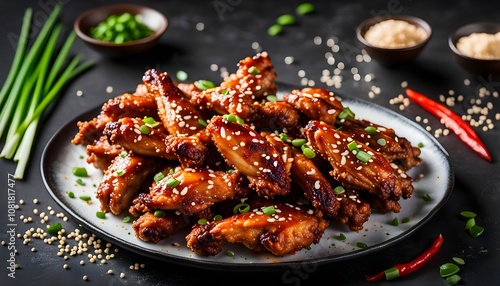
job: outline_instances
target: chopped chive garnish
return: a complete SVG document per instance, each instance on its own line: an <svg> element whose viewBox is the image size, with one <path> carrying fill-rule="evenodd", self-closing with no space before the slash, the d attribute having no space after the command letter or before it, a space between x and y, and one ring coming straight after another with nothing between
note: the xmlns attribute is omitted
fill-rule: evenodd
<svg viewBox="0 0 500 286"><path fill-rule="evenodd" d="M75 198L75 194L74 193L70 191L68 194L68 197L71 198Z"/></svg>
<svg viewBox="0 0 500 286"><path fill-rule="evenodd" d="M353 118L355 117L355 113L348 107L346 107L339 113L338 117L341 119L345 119L349 117L353 117Z"/></svg>
<svg viewBox="0 0 500 286"><path fill-rule="evenodd" d="M132 220L130 216L125 216L122 220L122 222L126 223L130 223Z"/></svg>
<svg viewBox="0 0 500 286"><path fill-rule="evenodd" d="M174 178L168 178L166 182L166 185L172 188L177 187L180 183L180 181Z"/></svg>
<svg viewBox="0 0 500 286"><path fill-rule="evenodd" d="M484 228L480 226L476 225L474 225L469 228L469 232L472 237L477 237L481 235L484 231Z"/></svg>
<svg viewBox="0 0 500 286"><path fill-rule="evenodd" d="M343 186L336 186L333 190L333 191L336 195L341 194L345 192L345 190Z"/></svg>
<svg viewBox="0 0 500 286"><path fill-rule="evenodd" d="M345 241L346 240L346 236L344 234L340 233L337 237L337 239L341 241Z"/></svg>
<svg viewBox="0 0 500 286"><path fill-rule="evenodd" d="M386 281L387 280L391 280L399 277L400 275L399 270L396 268L392 267L384 271Z"/></svg>
<svg viewBox="0 0 500 286"><path fill-rule="evenodd" d="M222 215L215 215L213 218L214 221L219 220L221 220L223 218Z"/></svg>
<svg viewBox="0 0 500 286"><path fill-rule="evenodd" d="M458 283L461 279L461 277L457 274L453 274L455 275L452 275L446 278L446 282L450 285L454 285Z"/></svg>
<svg viewBox="0 0 500 286"><path fill-rule="evenodd" d="M155 182L158 182L164 178L166 176L161 172L157 172L159 173L155 174L154 179Z"/></svg>
<svg viewBox="0 0 500 286"><path fill-rule="evenodd" d="M252 65L249 69L248 67L248 72L251 74L255 75L260 73L260 71L257 67L253 66Z"/></svg>
<svg viewBox="0 0 500 286"><path fill-rule="evenodd" d="M241 203L237 205L233 208L233 213L235 214L239 214L246 213L250 210L250 206L246 203Z"/></svg>
<svg viewBox="0 0 500 286"><path fill-rule="evenodd" d="M467 219L471 218L475 218L476 217L476 213L469 211L463 211L459 214L463 217Z"/></svg>
<svg viewBox="0 0 500 286"><path fill-rule="evenodd" d="M279 136L282 141L287 141L288 139L288 135L285 133L280 133Z"/></svg>
<svg viewBox="0 0 500 286"><path fill-rule="evenodd" d="M364 129L365 131L366 132L371 135L377 133L377 129L373 126L369 126Z"/></svg>
<svg viewBox="0 0 500 286"><path fill-rule="evenodd" d="M417 144L418 148L423 148L424 146L425 145L421 142L420 142Z"/></svg>
<svg viewBox="0 0 500 286"><path fill-rule="evenodd" d="M219 92L223 95L226 95L230 92L226 89L224 89Z"/></svg>
<svg viewBox="0 0 500 286"><path fill-rule="evenodd" d="M228 174L233 174L235 170L234 169L230 169L228 170L227 171Z"/></svg>
<svg viewBox="0 0 500 286"><path fill-rule="evenodd" d="M364 163L366 163L371 159L372 155L364 151L360 150L356 153L356 158L360 161Z"/></svg>
<svg viewBox="0 0 500 286"><path fill-rule="evenodd" d="M97 211L96 214L97 217L101 219L105 219L106 215L106 212L102 211Z"/></svg>
<svg viewBox="0 0 500 286"><path fill-rule="evenodd" d="M74 167L72 171L73 175L80 177L88 177L88 174L86 168L82 167Z"/></svg>
<svg viewBox="0 0 500 286"><path fill-rule="evenodd" d="M235 253L231 251L227 251L226 254L226 256L230 257L234 257L235 255Z"/></svg>
<svg viewBox="0 0 500 286"><path fill-rule="evenodd" d="M452 257L453 261L458 265L465 265L465 262L462 258L458 257Z"/></svg>
<svg viewBox="0 0 500 286"><path fill-rule="evenodd" d="M350 151L352 151L358 149L356 141L352 141L348 143L347 146Z"/></svg>
<svg viewBox="0 0 500 286"><path fill-rule="evenodd" d="M225 114L224 116L223 114L223 119L228 121L240 124L244 124L244 120L238 116L233 114Z"/></svg>
<svg viewBox="0 0 500 286"><path fill-rule="evenodd" d="M180 70L176 72L176 76L177 80L182 81L184 81L188 79L188 75L185 71L181 70Z"/></svg>
<svg viewBox="0 0 500 286"><path fill-rule="evenodd" d="M148 124L154 124L155 122L154 118L150 117L145 117L141 120L145 123Z"/></svg>
<svg viewBox="0 0 500 286"><path fill-rule="evenodd" d="M139 127L139 131L143 134L147 135L151 133L150 132L149 128L145 125L142 125Z"/></svg>
<svg viewBox="0 0 500 286"><path fill-rule="evenodd" d="M121 158L125 158L127 156L127 152L126 151L122 151L119 155Z"/></svg>
<svg viewBox="0 0 500 286"><path fill-rule="evenodd" d="M298 139L293 139L292 141L292 145L296 147L300 147L306 143L307 143L307 140L302 138L296 138Z"/></svg>
<svg viewBox="0 0 500 286"><path fill-rule="evenodd" d="M157 210L154 212L154 216L157 217L162 218L160 217L165 217L166 213L162 210Z"/></svg>
<svg viewBox="0 0 500 286"><path fill-rule="evenodd" d="M475 226L475 220L474 218L470 218L466 223L465 226L465 230L469 230L474 224Z"/></svg>
<svg viewBox="0 0 500 286"><path fill-rule="evenodd" d="M174 173L174 169L172 168L173 169L169 169L169 174L173 174Z"/></svg>
<svg viewBox="0 0 500 286"><path fill-rule="evenodd" d="M424 201L432 201L432 197L428 194L424 194L423 197Z"/></svg>
<svg viewBox="0 0 500 286"><path fill-rule="evenodd" d="M444 278L444 277L448 277L453 275L459 272L460 268L455 264L453 263L446 263L440 266L440 276Z"/></svg>
<svg viewBox="0 0 500 286"><path fill-rule="evenodd" d="M200 225L204 225L207 224L207 219L203 218L199 219L197 223Z"/></svg>
<svg viewBox="0 0 500 286"><path fill-rule="evenodd" d="M399 222L398 218L394 218L391 222L391 225L396 226L400 225L399 224Z"/></svg>
<svg viewBox="0 0 500 286"><path fill-rule="evenodd" d="M89 196L80 196L79 198L84 201L90 201L91 199L91 197Z"/></svg>
<svg viewBox="0 0 500 286"><path fill-rule="evenodd" d="M306 2L299 4L296 8L296 13L299 15L304 15L312 13L315 11L315 7L312 3Z"/></svg>
<svg viewBox="0 0 500 286"><path fill-rule="evenodd" d="M368 247L367 244L366 244L362 242L357 242L356 245L358 248L362 248L363 249Z"/></svg>
<svg viewBox="0 0 500 286"><path fill-rule="evenodd" d="M60 231L62 230L62 226L61 223L58 222L51 225L47 226L47 232L50 234L55 235Z"/></svg>
<svg viewBox="0 0 500 286"><path fill-rule="evenodd" d="M283 29L281 25L277 24L274 24L270 26L267 31L268 35L272 36L276 36L280 34L280 32L281 34Z"/></svg>
<svg viewBox="0 0 500 286"><path fill-rule="evenodd" d="M274 206L270 205L272 206L262 207L261 209L264 213L265 214L269 216L273 215L275 213L275 209Z"/></svg>
<svg viewBox="0 0 500 286"><path fill-rule="evenodd" d="M80 178L79 177L76 181L76 183L82 186L85 186L85 182Z"/></svg>
<svg viewBox="0 0 500 286"><path fill-rule="evenodd" d="M206 90L215 87L214 83L210 81L206 80L198 80L194 82L194 85L200 90Z"/></svg>
<svg viewBox="0 0 500 286"><path fill-rule="evenodd" d="M410 222L410 218L409 217L405 217L402 219L402 223L406 223Z"/></svg>
<svg viewBox="0 0 500 286"><path fill-rule="evenodd" d="M278 22L276 23L282 26L286 26L293 25L296 23L296 20L294 16L290 14L284 14L280 16L279 16L276 21Z"/></svg>
<svg viewBox="0 0 500 286"><path fill-rule="evenodd" d="M267 101L274 102L278 101L278 99L276 95L269 95L266 97Z"/></svg>
<svg viewBox="0 0 500 286"><path fill-rule="evenodd" d="M377 140L377 144L381 146L385 146L387 143L385 139L384 138L380 138Z"/></svg>
<svg viewBox="0 0 500 286"><path fill-rule="evenodd" d="M206 127L208 126L206 125L208 125L206 121L202 119L198 119L198 122L201 126Z"/></svg>
<svg viewBox="0 0 500 286"><path fill-rule="evenodd" d="M124 175L125 173L125 171L123 170L115 170L115 175L119 177Z"/></svg>
<svg viewBox="0 0 500 286"><path fill-rule="evenodd" d="M303 145L302 151L305 156L310 159L311 159L315 158L316 154L312 149L308 147L303 147L307 145Z"/></svg>

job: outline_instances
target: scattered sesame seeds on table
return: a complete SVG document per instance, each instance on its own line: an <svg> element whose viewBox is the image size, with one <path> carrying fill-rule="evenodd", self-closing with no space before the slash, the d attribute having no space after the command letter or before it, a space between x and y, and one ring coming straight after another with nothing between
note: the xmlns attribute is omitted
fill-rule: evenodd
<svg viewBox="0 0 500 286"><path fill-rule="evenodd" d="M162 11L169 18L169 27L157 46L147 54L118 59L108 58L92 50L82 42L76 40L73 52L96 61L96 65L69 85L48 113L44 117L24 180L12 180L15 164L0 157L0 184L4 194L0 199L0 253L2 285L181 285L196 285L234 280L245 285L317 285L327 280L340 285L380 285L364 281L365 276L417 257L439 233L444 236L443 246L435 256L419 270L394 282L406 285L440 285L447 282L439 276L439 266L459 256L466 261L459 273L464 283L471 285L491 285L500 280L500 272L495 270L500 262L498 225L500 216L500 152L498 147L500 122L499 78L473 75L457 66L445 41L454 28L473 22L496 21L500 3L481 1L434 1L423 4L408 0L394 1L381 0L367 1L356 0L347 2L313 1L315 12L306 15L296 14L295 7L303 1L268 1L264 2L219 0L215 1L158 1L146 0L139 3ZM156 260L113 243L108 238L98 236L81 225L58 205L46 191L40 171L40 157L47 142L64 124L77 115L97 107L116 94L133 91L145 69L153 67L174 74L180 70L186 72L188 82L203 79L219 82L237 68L233 64L241 58L262 51L269 52L278 75L278 81L299 86L317 86L362 99L389 108L420 125L437 139L447 151L453 164L456 179L452 195L442 208L422 227L393 247L372 253L362 258L347 259L339 263L306 267L299 263L290 268L256 273L218 269L199 269ZM355 27L366 18L386 14L408 14L425 19L433 27L433 37L421 55L412 62L400 67L385 67L372 60L355 41ZM406 87L419 90L453 110L472 126L489 149L493 158L491 163L481 159L469 149L437 119L410 101L404 93ZM4 81L15 52L16 36L20 29L25 8L31 7L39 20L44 19L53 5L52 1L20 1L0 3L2 30L0 45L0 80ZM65 1L61 20L67 33L78 15L90 8L107 4L104 0ZM464 229L464 221L459 214L465 210L477 213L476 222L485 228L484 233L474 239ZM293 14L297 23L282 27L281 33L273 36L267 34L267 29L283 14ZM46 226L61 223L61 229L55 234L50 234ZM0 138L0 148L6 142Z"/></svg>

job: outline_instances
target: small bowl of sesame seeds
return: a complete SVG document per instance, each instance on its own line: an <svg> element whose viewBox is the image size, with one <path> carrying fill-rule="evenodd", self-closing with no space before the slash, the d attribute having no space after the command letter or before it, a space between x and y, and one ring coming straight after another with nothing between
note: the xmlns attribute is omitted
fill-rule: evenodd
<svg viewBox="0 0 500 286"><path fill-rule="evenodd" d="M367 19L360 24L356 30L356 35L359 42L370 57L379 62L385 65L397 65L408 62L416 58L423 50L432 36L432 30L429 24L422 19L413 16L403 15L391 15L389 16L378 16Z"/></svg>
<svg viewBox="0 0 500 286"><path fill-rule="evenodd" d="M460 66L476 74L497 76L500 75L500 24L487 22L474 23L463 26L453 32L448 39L448 43L454 57Z"/></svg>

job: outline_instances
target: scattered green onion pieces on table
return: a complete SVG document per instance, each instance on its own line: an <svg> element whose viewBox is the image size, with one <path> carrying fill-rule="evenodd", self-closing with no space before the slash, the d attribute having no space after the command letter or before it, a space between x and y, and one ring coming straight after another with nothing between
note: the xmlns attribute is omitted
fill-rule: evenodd
<svg viewBox="0 0 500 286"><path fill-rule="evenodd" d="M284 14L280 16L279 16L276 21L278 25L284 26L288 26L293 25L296 23L296 20L294 16L290 14Z"/></svg>
<svg viewBox="0 0 500 286"><path fill-rule="evenodd" d="M400 275L399 270L396 268L392 267L384 271L386 281L387 280L392 280L399 277Z"/></svg>
<svg viewBox="0 0 500 286"><path fill-rule="evenodd" d="M62 226L60 222L47 226L47 232L50 234L54 235L58 234L58 232L62 230Z"/></svg>
<svg viewBox="0 0 500 286"><path fill-rule="evenodd" d="M296 13L299 15L304 15L312 13L315 11L315 7L312 3L306 2L299 4L296 8Z"/></svg>
<svg viewBox="0 0 500 286"><path fill-rule="evenodd" d="M475 218L476 217L476 213L475 213L471 211L463 211L459 214L463 217L467 219L471 218Z"/></svg>
<svg viewBox="0 0 500 286"><path fill-rule="evenodd" d="M145 38L154 34L153 30L143 23L141 14L133 15L129 13L123 13L119 15L112 15L94 27L90 28L90 36L95 39L107 42L111 42L117 44L121 44Z"/></svg>
<svg viewBox="0 0 500 286"><path fill-rule="evenodd" d="M455 274L459 272L460 269L456 264L452 263L446 263L440 266L440 274L442 278L448 277Z"/></svg>
<svg viewBox="0 0 500 286"><path fill-rule="evenodd" d="M455 275L452 275L446 278L447 283L450 285L454 285L458 283L461 279L461 277L457 274L453 274Z"/></svg>
<svg viewBox="0 0 500 286"><path fill-rule="evenodd" d="M465 265L465 263L464 259L463 259L459 257L452 257L453 261L458 265Z"/></svg>
<svg viewBox="0 0 500 286"><path fill-rule="evenodd" d="M276 36L280 34L281 34L283 29L281 25L277 24L274 24L270 26L267 31L268 35L272 36Z"/></svg>

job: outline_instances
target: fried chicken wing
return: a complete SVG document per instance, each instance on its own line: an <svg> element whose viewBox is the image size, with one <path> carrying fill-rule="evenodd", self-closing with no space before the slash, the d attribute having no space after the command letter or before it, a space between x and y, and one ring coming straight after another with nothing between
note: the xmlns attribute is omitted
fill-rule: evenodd
<svg viewBox="0 0 500 286"><path fill-rule="evenodd" d="M294 253L319 241L324 231L329 225L328 221L314 216L312 211L305 208L271 200L259 199L244 201L250 205L250 212L238 214L219 220L213 220L204 225L195 225L186 238L188 247L196 254L205 256L218 254L226 243L241 243L250 249L258 252L267 251L279 257ZM271 214L267 214L262 211L264 207L275 211Z"/></svg>
<svg viewBox="0 0 500 286"><path fill-rule="evenodd" d="M136 236L143 241L157 243L175 233L187 227L189 221L183 216L174 212L164 212L164 216L155 216L153 213L149 212L143 214L136 220L132 223L132 227L134 231Z"/></svg>
<svg viewBox="0 0 500 286"><path fill-rule="evenodd" d="M325 89L317 88L304 88L300 90L296 89L284 95L284 101L292 106L309 120L319 120L331 125L335 124L338 115L344 108L340 100L336 98L334 93Z"/></svg>
<svg viewBox="0 0 500 286"><path fill-rule="evenodd" d="M241 174L236 171L231 173L219 171L214 171L206 169L188 169L178 168L173 174L166 174L164 178L151 187L149 193L142 193L133 201L135 212L145 212L157 209L168 210L176 210L184 214L193 214L205 210L215 203L226 200L231 199L240 192L244 192L246 188L241 185Z"/></svg>
<svg viewBox="0 0 500 286"><path fill-rule="evenodd" d="M150 93L155 97L159 116L166 130L173 135L192 135L203 129L205 127L199 121L203 119L199 110L194 107L184 95L182 91L177 88L169 76L166 72L161 73L151 68L150 70L146 71L143 77L143 81L149 93Z"/></svg>
<svg viewBox="0 0 500 286"><path fill-rule="evenodd" d="M263 52L251 57L247 57L241 60L238 64L238 69L235 73L224 79L220 86L222 89L231 88L239 90L246 93L247 92L251 95L253 100L259 101L264 95L275 95L277 90L275 82L276 74L269 56L267 52Z"/></svg>
<svg viewBox="0 0 500 286"><path fill-rule="evenodd" d="M209 123L207 127L217 148L228 164L246 176L251 183L250 187L255 189L259 195L264 196L284 195L288 193L290 188L290 179L289 174L286 170L286 165L281 158L281 154L265 138L245 124L240 124L226 120L221 116L215 116Z"/></svg>
<svg viewBox="0 0 500 286"><path fill-rule="evenodd" d="M360 197L356 191L350 189L346 189L343 193L336 195L339 205L338 214L333 218L340 223L348 226L350 230L357 231L363 229L364 223L367 222L371 214L371 205ZM379 201L383 201L377 196L373 195L372 197L376 197Z"/></svg>
<svg viewBox="0 0 500 286"><path fill-rule="evenodd" d="M157 158L138 155L131 152L119 154L105 172L103 178L97 188L97 197L101 204L100 206L103 211L110 211L116 215L127 209L138 192L142 191L148 180L161 166L158 162Z"/></svg>
<svg viewBox="0 0 500 286"><path fill-rule="evenodd" d="M87 163L93 164L94 167L103 171L104 172L109 166L112 162L114 158L120 154L124 149L122 146L109 143L107 136L101 136L100 139L92 144L86 146L86 151L87 157L86 159Z"/></svg>
<svg viewBox="0 0 500 286"><path fill-rule="evenodd" d="M353 140L353 139L338 131L332 126L320 121L311 120L305 128L306 135L312 148L326 160L329 161L333 168L332 173L333 177L340 182L355 189L362 189L379 196L383 199L398 199L402 193L402 186L391 165L383 156L364 144ZM348 146L352 141L358 149L372 156L369 161L365 163L359 160Z"/></svg>

